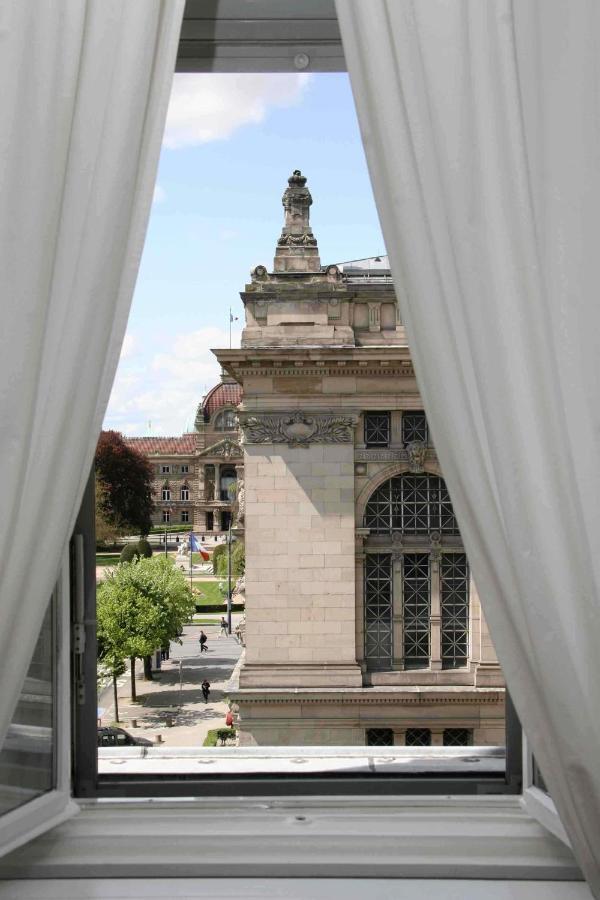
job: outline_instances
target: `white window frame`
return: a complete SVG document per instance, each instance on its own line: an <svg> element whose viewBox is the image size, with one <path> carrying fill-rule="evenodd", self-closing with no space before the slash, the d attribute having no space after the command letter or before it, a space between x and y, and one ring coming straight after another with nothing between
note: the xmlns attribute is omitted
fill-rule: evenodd
<svg viewBox="0 0 600 900"><path fill-rule="evenodd" d="M187 464L182 464L180 468L181 473L184 474L188 474L189 472L189 465Z"/></svg>
<svg viewBox="0 0 600 900"><path fill-rule="evenodd" d="M190 492L189 487L182 487L181 490L181 495L180 497L181 501L189 501L190 499Z"/></svg>
<svg viewBox="0 0 600 900"><path fill-rule="evenodd" d="M170 488L162 488L161 493L161 498L163 502L167 502L171 500L171 492Z"/></svg>
<svg viewBox="0 0 600 900"><path fill-rule="evenodd" d="M171 465L161 465L161 474L171 474Z"/></svg>
<svg viewBox="0 0 600 900"><path fill-rule="evenodd" d="M171 510L162 510L162 523L165 524L170 524L171 520L170 518L171 514Z"/></svg>
<svg viewBox="0 0 600 900"><path fill-rule="evenodd" d="M187 510L182 510L181 513L181 521L184 525L185 524L189 523L189 511Z"/></svg>
<svg viewBox="0 0 600 900"><path fill-rule="evenodd" d="M54 594L56 609L55 616L56 638L56 686L53 734L55 769L55 787L26 803L0 816L0 857L79 812L80 806L71 799L70 792L71 746L70 721L71 686L70 681L70 597L69 554L68 545L63 554L59 575ZM83 577L78 580L76 602L83 602ZM83 566L82 543L77 557L79 568Z"/></svg>
<svg viewBox="0 0 600 900"><path fill-rule="evenodd" d="M523 789L519 799L523 808L557 838L569 847L571 847L569 839L562 823L555 805L550 795L534 783L534 758L526 737L523 731Z"/></svg>

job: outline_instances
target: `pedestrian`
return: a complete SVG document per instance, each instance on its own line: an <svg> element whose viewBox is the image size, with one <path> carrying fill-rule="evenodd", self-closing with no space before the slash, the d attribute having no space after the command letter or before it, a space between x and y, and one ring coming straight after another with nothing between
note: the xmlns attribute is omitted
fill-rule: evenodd
<svg viewBox="0 0 600 900"><path fill-rule="evenodd" d="M200 647L201 652L206 651L207 653L207 635L203 632L205 631L201 630L199 639Z"/></svg>
<svg viewBox="0 0 600 900"><path fill-rule="evenodd" d="M206 679L204 679L201 685L203 695L206 703L208 702L208 700L210 689L210 682Z"/></svg>
<svg viewBox="0 0 600 900"><path fill-rule="evenodd" d="M227 621L224 616L221 617L219 638L222 636L228 636L228 625Z"/></svg>
<svg viewBox="0 0 600 900"><path fill-rule="evenodd" d="M164 661L169 660L170 652L170 644L166 644L161 647L161 661Z"/></svg>
<svg viewBox="0 0 600 900"><path fill-rule="evenodd" d="M226 726L230 728L231 727L233 726L233 715L231 709L227 711L226 720Z"/></svg>

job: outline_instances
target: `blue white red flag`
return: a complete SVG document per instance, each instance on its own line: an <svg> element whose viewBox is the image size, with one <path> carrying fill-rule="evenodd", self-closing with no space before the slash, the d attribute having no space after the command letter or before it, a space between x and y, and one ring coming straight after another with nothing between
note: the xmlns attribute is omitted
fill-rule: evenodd
<svg viewBox="0 0 600 900"><path fill-rule="evenodd" d="M209 553L204 549L193 532L190 532L190 548L191 552L196 552L200 553L204 561L208 561L210 557Z"/></svg>

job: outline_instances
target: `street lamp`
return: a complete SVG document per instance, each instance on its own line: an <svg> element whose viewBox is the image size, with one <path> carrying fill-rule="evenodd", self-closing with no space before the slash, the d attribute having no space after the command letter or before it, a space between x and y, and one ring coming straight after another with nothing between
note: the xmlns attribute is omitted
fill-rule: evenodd
<svg viewBox="0 0 600 900"><path fill-rule="evenodd" d="M172 513L172 508L169 508L164 511L168 514L168 517L164 524L165 524L164 542L165 548L164 547L165 558L168 554L167 549L168 525L170 521L170 517Z"/></svg>
<svg viewBox="0 0 600 900"><path fill-rule="evenodd" d="M232 632L232 592L231 581L232 569L231 546L232 541L231 520L230 518L228 533L228 579L227 602L227 614L228 632L230 636Z"/></svg>

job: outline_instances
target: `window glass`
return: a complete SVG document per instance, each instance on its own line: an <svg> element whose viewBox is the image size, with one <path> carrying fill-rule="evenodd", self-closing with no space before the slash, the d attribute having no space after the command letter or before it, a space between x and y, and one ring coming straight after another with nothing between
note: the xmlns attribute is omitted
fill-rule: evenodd
<svg viewBox="0 0 600 900"><path fill-rule="evenodd" d="M427 728L408 728L406 732L405 740L406 746L430 746L432 742L431 737L431 730Z"/></svg>
<svg viewBox="0 0 600 900"><path fill-rule="evenodd" d="M424 411L405 411L402 415L402 442L405 447L413 442L421 443L427 446L429 445L429 437L427 421Z"/></svg>
<svg viewBox="0 0 600 900"><path fill-rule="evenodd" d="M368 746L394 746L394 734L392 729L384 728L373 728L366 731L366 742Z"/></svg>
<svg viewBox="0 0 600 900"><path fill-rule="evenodd" d="M472 744L472 730L463 728L449 728L444 730L443 735L443 746L467 746Z"/></svg>
<svg viewBox="0 0 600 900"><path fill-rule="evenodd" d="M390 412L369 412L364 414L364 440L367 447L388 447L390 439Z"/></svg>
<svg viewBox="0 0 600 900"><path fill-rule="evenodd" d="M40 632L18 703L0 753L0 814L5 813L52 789L55 785L55 712L56 698L54 601L51 601L42 622Z"/></svg>
<svg viewBox="0 0 600 900"><path fill-rule="evenodd" d="M390 479L374 491L367 504L365 515L365 526L375 532L397 531L408 534L428 534L433 531L439 531L444 534L459 534L458 527L445 483L441 477L427 474L401 474Z"/></svg>

